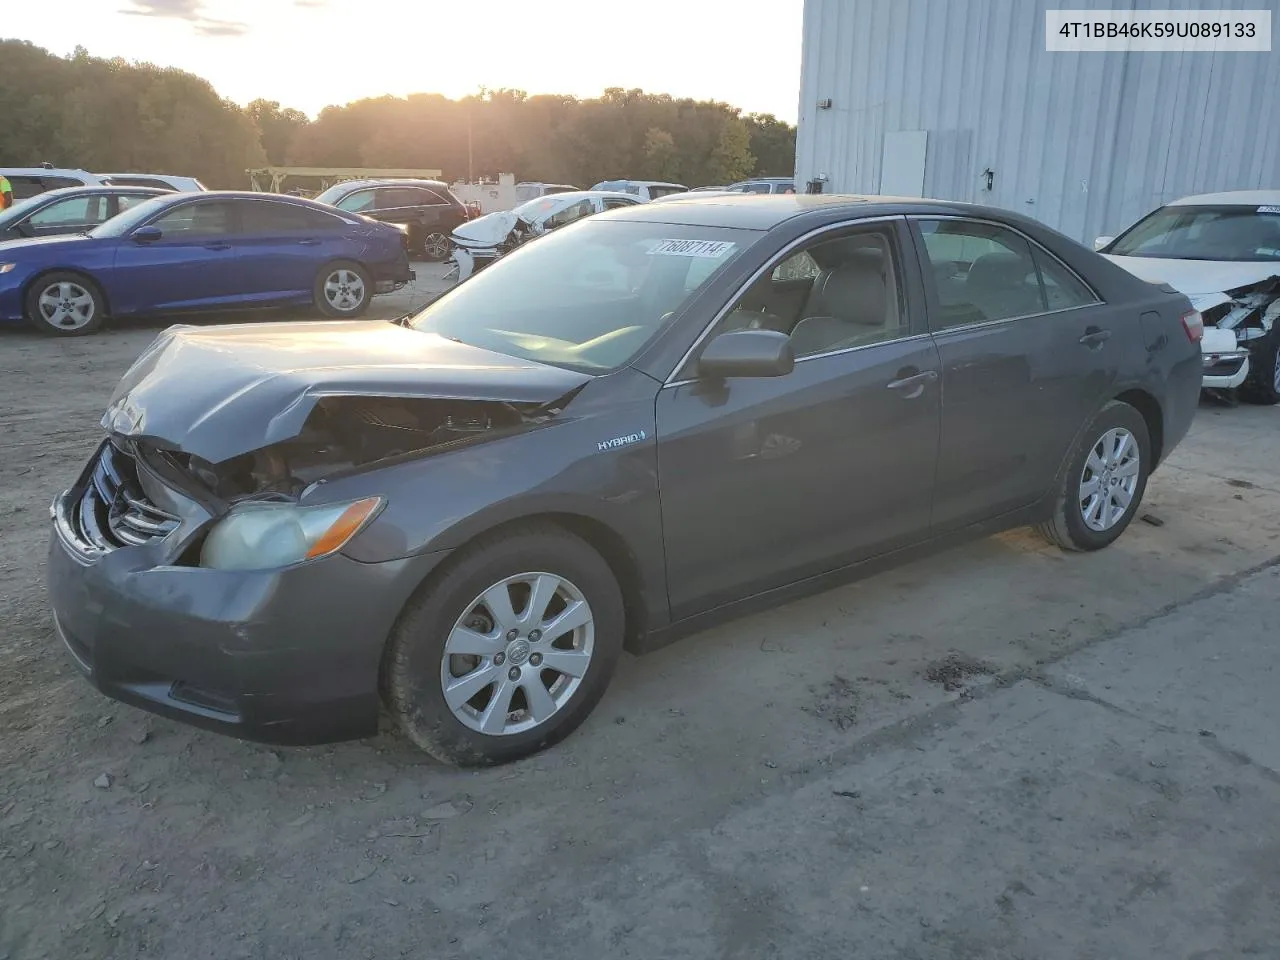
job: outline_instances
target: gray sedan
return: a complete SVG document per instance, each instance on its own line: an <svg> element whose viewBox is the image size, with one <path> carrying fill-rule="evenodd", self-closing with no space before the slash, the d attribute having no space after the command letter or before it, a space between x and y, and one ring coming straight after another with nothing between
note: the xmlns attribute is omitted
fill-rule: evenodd
<svg viewBox="0 0 1280 960"><path fill-rule="evenodd" d="M1096 551L1117 539L1136 514L1149 476L1187 432L1199 398L1201 318L1180 293L1144 282L1069 239L1017 214L943 202L804 195L694 199L611 211L540 237L403 321L174 327L161 334L123 378L103 418L104 440L75 483L55 499L47 580L58 631L78 667L106 695L214 730L274 742L316 742L375 734L381 698L410 739L439 759L466 764L510 761L555 743L583 721L603 695L622 649L645 651L717 621L968 538L1032 523L1065 550Z"/></svg>

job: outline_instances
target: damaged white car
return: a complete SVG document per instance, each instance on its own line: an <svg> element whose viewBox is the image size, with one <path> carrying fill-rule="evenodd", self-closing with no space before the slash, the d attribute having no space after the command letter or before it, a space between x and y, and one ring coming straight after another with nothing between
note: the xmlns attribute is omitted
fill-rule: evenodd
<svg viewBox="0 0 1280 960"><path fill-rule="evenodd" d="M644 202L636 196L615 191L572 191L538 197L507 211L494 212L460 225L449 237L453 246L451 268L445 279L451 281L464 280L507 253L531 239L573 222L606 210L635 205Z"/></svg>
<svg viewBox="0 0 1280 960"><path fill-rule="evenodd" d="M1202 341L1204 388L1256 403L1271 405L1280 402L1280 191L1237 191L1187 197L1156 209L1117 237L1098 237L1094 245L1103 255L1144 280L1168 284L1188 296L1206 324Z"/></svg>

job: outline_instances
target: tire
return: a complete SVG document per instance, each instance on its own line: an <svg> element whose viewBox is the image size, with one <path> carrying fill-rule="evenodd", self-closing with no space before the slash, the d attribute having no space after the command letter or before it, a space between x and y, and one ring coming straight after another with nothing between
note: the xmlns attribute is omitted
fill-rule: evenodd
<svg viewBox="0 0 1280 960"><path fill-rule="evenodd" d="M69 271L57 271L42 276L32 283L25 296L25 314L28 322L41 332L55 336L70 337L90 335L101 328L106 313L106 302L97 284L87 276Z"/></svg>
<svg viewBox="0 0 1280 960"><path fill-rule="evenodd" d="M452 245L447 234L437 231L424 232L421 245L422 254L429 262L443 262L450 254Z"/></svg>
<svg viewBox="0 0 1280 960"><path fill-rule="evenodd" d="M319 311L328 317L345 318L359 317L366 312L373 295L373 286L367 270L359 264L351 261L336 261L326 265L318 274L313 289L314 302Z"/></svg>
<svg viewBox="0 0 1280 960"><path fill-rule="evenodd" d="M1123 533L1139 509L1151 469L1151 445L1146 421L1134 407L1119 401L1111 401L1094 419L1071 455L1055 498L1052 517L1038 527L1048 541L1067 551L1093 551L1108 546ZM1085 483L1095 477L1113 492L1100 503L1085 495ZM1124 434L1128 436L1121 456L1107 468L1101 455L1109 446L1112 453ZM1125 492L1129 497L1121 513L1103 513L1118 509ZM1131 468L1132 450L1136 447L1137 460Z"/></svg>
<svg viewBox="0 0 1280 960"><path fill-rule="evenodd" d="M1252 404L1265 405L1274 405L1280 402L1280 321L1278 321L1267 335L1254 349L1250 350L1250 373L1245 383L1239 388L1240 398Z"/></svg>
<svg viewBox="0 0 1280 960"><path fill-rule="evenodd" d="M463 766L481 766L515 761L557 743L580 725L604 695L622 648L625 620L622 592L608 564L590 545L560 528L534 524L508 529L461 550L440 575L430 579L407 604L391 634L383 662L381 690L389 711L408 738L435 759ZM563 613L590 619L569 632L540 636L537 627L554 622ZM550 620L528 615L538 594L550 598ZM515 614L490 611L485 596L499 598L504 592ZM473 676L451 700L446 698L445 685ZM500 695L507 697L506 710L493 709Z"/></svg>

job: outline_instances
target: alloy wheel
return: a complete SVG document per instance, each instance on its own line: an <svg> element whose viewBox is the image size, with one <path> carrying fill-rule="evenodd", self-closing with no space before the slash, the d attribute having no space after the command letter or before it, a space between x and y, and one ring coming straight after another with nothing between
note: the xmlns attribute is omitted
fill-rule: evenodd
<svg viewBox="0 0 1280 960"><path fill-rule="evenodd" d="M347 269L339 269L330 273L324 284L324 294L331 307L340 312L350 312L356 309L363 303L365 296L365 284L360 275L354 271Z"/></svg>
<svg viewBox="0 0 1280 960"><path fill-rule="evenodd" d="M1096 532L1104 532L1115 526L1125 515L1131 506L1140 475L1140 449L1134 436L1125 428L1114 428L1105 432L1094 444L1085 462L1078 490L1078 503L1082 518L1088 528Z"/></svg>
<svg viewBox="0 0 1280 960"><path fill-rule="evenodd" d="M468 728L483 734L497 736L527 732L546 722L570 701L590 666L595 641L593 611L581 591L569 580L547 572L528 572L497 582L474 599L455 623L447 639L441 666L441 682L445 701L455 717Z"/></svg>
<svg viewBox="0 0 1280 960"><path fill-rule="evenodd" d="M425 238L423 245L425 254L432 259L441 260L447 256L450 250L450 242L447 236L441 233L432 233Z"/></svg>
<svg viewBox="0 0 1280 960"><path fill-rule="evenodd" d="M52 327L62 330L76 330L84 327L93 321L96 311L96 304L92 294L80 284L68 281L62 281L48 285L40 294L37 303L41 320Z"/></svg>

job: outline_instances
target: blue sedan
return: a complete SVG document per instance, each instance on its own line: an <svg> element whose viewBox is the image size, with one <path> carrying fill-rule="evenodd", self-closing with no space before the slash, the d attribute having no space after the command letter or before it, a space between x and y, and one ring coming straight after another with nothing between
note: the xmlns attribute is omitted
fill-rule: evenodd
<svg viewBox="0 0 1280 960"><path fill-rule="evenodd" d="M44 332L66 337L96 332L106 318L313 304L326 316L351 319L364 313L373 295L398 289L412 278L402 232L396 228L299 198L255 193L211 192L196 194L168 194L142 203L85 234L0 242L0 321L27 321Z"/></svg>

